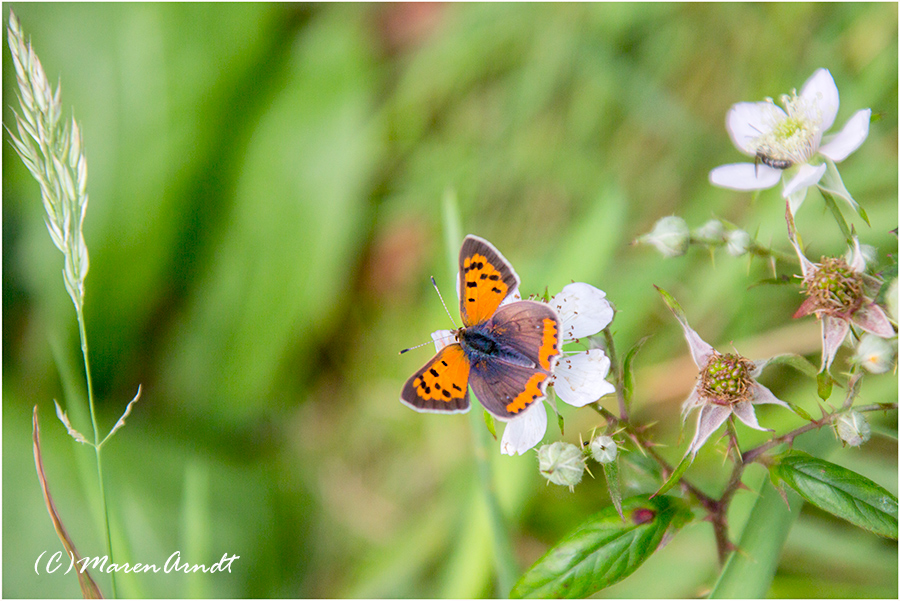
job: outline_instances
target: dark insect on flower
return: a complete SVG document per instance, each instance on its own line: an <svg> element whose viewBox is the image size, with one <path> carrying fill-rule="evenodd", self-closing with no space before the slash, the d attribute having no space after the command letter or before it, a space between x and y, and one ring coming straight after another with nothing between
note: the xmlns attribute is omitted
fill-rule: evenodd
<svg viewBox="0 0 900 601"><path fill-rule="evenodd" d="M788 159L778 159L768 156L763 150L758 150L755 156L754 165L758 170L758 165L761 163L775 169L784 170L790 168L794 163Z"/></svg>

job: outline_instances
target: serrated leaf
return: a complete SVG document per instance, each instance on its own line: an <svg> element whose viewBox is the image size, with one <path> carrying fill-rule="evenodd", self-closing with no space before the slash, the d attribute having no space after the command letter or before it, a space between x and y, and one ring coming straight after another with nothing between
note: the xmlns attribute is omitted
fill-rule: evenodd
<svg viewBox="0 0 900 601"><path fill-rule="evenodd" d="M799 451L795 451L783 457L772 467L773 475L793 488L805 500L838 517L881 536L898 539L898 500L894 495L869 479L848 469Z"/></svg>
<svg viewBox="0 0 900 601"><path fill-rule="evenodd" d="M633 396L634 384L634 369L633 364L637 353L650 336L645 336L636 343L627 353L623 362L623 392L626 408L629 408Z"/></svg>
<svg viewBox="0 0 900 601"><path fill-rule="evenodd" d="M589 596L629 576L657 549L669 530L679 528L693 516L685 502L677 498L659 496L652 499L643 495L625 500L622 505L627 521L622 522L614 507L607 507L590 518L551 549L528 570L511 590L511 598L579 598Z"/></svg>

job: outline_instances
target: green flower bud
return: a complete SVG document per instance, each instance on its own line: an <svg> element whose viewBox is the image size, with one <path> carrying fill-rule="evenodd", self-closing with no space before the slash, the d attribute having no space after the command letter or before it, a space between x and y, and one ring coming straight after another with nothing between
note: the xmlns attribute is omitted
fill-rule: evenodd
<svg viewBox="0 0 900 601"><path fill-rule="evenodd" d="M556 442L549 445L543 445L538 451L539 468L541 473L551 482L558 485L567 486L572 490L581 480L586 467L581 449L572 444L563 442Z"/></svg>
<svg viewBox="0 0 900 601"><path fill-rule="evenodd" d="M859 446L869 440L871 433L870 427L866 419L862 414L852 410L839 416L836 421L835 428L837 434L844 444L854 447Z"/></svg>
<svg viewBox="0 0 900 601"><path fill-rule="evenodd" d="M724 227L721 221L714 219L708 221L699 228L695 229L694 236L695 238L701 241L709 243L721 243L725 236L725 232Z"/></svg>
<svg viewBox="0 0 900 601"><path fill-rule="evenodd" d="M599 436L592 441L590 447L591 454L594 460L602 464L612 463L616 459L617 453L617 446L614 440L608 436Z"/></svg>
<svg viewBox="0 0 900 601"><path fill-rule="evenodd" d="M686 222L682 218L675 216L668 216L657 221L652 232L639 237L636 242L647 244L651 244L666 257L674 257L684 255L687 251L690 241L690 233Z"/></svg>
<svg viewBox="0 0 900 601"><path fill-rule="evenodd" d="M729 232L726 236L726 251L733 256L740 256L746 253L750 247L751 243L751 237L746 231L738 229Z"/></svg>

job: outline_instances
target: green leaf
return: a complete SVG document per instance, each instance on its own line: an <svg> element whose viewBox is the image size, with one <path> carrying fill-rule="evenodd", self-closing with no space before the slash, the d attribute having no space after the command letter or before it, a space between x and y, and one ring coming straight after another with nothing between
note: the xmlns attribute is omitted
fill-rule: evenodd
<svg viewBox="0 0 900 601"><path fill-rule="evenodd" d="M527 571L513 588L510 595L514 598L579 598L588 596L629 576L657 549L670 528L678 528L691 519L692 515L685 502L677 498L659 496L652 499L644 495L625 500L622 505L627 521L622 522L614 507L607 507L589 519L552 548Z"/></svg>
<svg viewBox="0 0 900 601"><path fill-rule="evenodd" d="M610 498L620 518L624 523L625 519L622 507L622 501L621 490L619 480L619 473L618 458L613 461L602 465Z"/></svg>
<svg viewBox="0 0 900 601"><path fill-rule="evenodd" d="M488 430L492 436L495 441L497 440L495 421L492 415L485 410L483 412L484 421L486 425Z"/></svg>
<svg viewBox="0 0 900 601"><path fill-rule="evenodd" d="M771 469L774 476L782 480L798 492L805 500L834 515L881 536L898 539L898 500L894 495L869 479L843 467L812 456L803 452L795 451L781 458Z"/></svg>
<svg viewBox="0 0 900 601"><path fill-rule="evenodd" d="M822 194L826 205L831 212L845 239L849 241L852 237L850 228L831 194L820 188Z"/></svg>
<svg viewBox="0 0 900 601"><path fill-rule="evenodd" d="M814 364L804 357L800 355L789 353L777 355L767 360L764 367L772 365L785 365L793 368L811 378L816 378L818 374L819 370Z"/></svg>
<svg viewBox="0 0 900 601"><path fill-rule="evenodd" d="M634 360L637 353L650 336L645 336L636 343L627 353L623 362L623 394L626 406L628 408L633 397L634 383Z"/></svg>
<svg viewBox="0 0 900 601"><path fill-rule="evenodd" d="M685 472L692 462L692 458L689 452L684 457L665 483L655 494L654 496L662 495L668 491L678 483Z"/></svg>

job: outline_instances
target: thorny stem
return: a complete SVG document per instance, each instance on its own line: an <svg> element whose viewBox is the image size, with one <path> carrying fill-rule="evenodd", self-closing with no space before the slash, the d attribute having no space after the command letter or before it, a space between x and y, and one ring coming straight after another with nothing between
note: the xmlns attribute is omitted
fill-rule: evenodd
<svg viewBox="0 0 900 601"><path fill-rule="evenodd" d="M685 491L695 498L707 511L714 530L719 561L723 566L729 554L734 548L728 537L727 511L735 494L742 486L742 476L747 465L761 460L767 451L782 444L792 444L797 436L832 423L836 418L850 408L858 392L859 377L855 374L849 379L847 398L842 408L826 414L822 417L758 446L741 453L732 419L727 422L727 432L734 461L734 465L727 484L720 497L716 499L702 492L684 476L679 483ZM674 471L671 465L654 450L653 444L644 438L641 429L631 424L627 417L622 390L622 368L617 364L612 337L608 330L604 330L607 343L607 349L615 375L617 394L622 417L618 417L610 411L597 404L589 405L614 428L622 428L639 448L658 463L667 475ZM855 411L862 413L883 410L896 410L899 403L878 403L854 407Z"/></svg>

